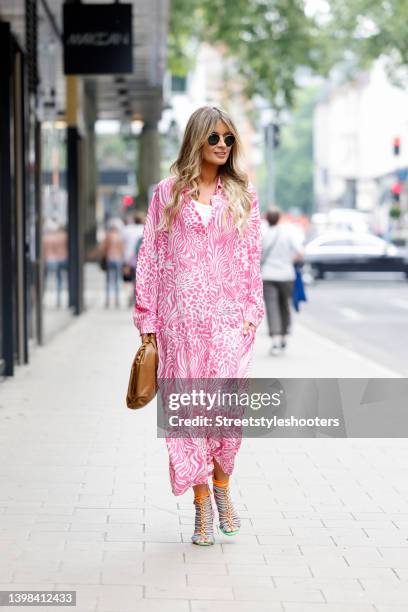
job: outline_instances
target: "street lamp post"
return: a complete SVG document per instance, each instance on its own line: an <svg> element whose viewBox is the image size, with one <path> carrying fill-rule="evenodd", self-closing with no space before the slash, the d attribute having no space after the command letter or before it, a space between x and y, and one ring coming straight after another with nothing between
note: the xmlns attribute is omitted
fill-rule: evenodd
<svg viewBox="0 0 408 612"><path fill-rule="evenodd" d="M265 127L266 164L267 172L267 205L268 207L276 205L275 196L276 185L275 184L276 175L275 160L275 149L280 145L280 128L277 123L269 122Z"/></svg>
<svg viewBox="0 0 408 612"><path fill-rule="evenodd" d="M267 207L275 206L275 178L274 173L275 169L274 164L274 127L273 123L268 123L265 128L266 161L266 167L267 175L266 179L267 187L266 194L267 192Z"/></svg>

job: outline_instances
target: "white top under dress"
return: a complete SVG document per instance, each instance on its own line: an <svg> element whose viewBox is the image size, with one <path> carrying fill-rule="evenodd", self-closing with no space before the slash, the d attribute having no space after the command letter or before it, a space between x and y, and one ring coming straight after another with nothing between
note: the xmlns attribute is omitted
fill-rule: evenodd
<svg viewBox="0 0 408 612"><path fill-rule="evenodd" d="M208 225L212 215L212 205L207 205L200 202L196 200L193 200L196 209L200 215L203 223L204 225Z"/></svg>

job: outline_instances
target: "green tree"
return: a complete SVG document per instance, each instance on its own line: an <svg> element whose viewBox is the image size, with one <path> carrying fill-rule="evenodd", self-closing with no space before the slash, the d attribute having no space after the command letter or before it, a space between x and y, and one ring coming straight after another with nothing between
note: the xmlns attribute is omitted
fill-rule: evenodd
<svg viewBox="0 0 408 612"><path fill-rule="evenodd" d="M189 70L194 66L195 56L197 45L202 37L202 24L199 18L199 4L198 0L170 0L170 17L167 48L168 46L168 62L171 73L176 76L186 76Z"/></svg>
<svg viewBox="0 0 408 612"><path fill-rule="evenodd" d="M331 65L346 56L355 63L355 68L367 68L372 61L382 55L388 57L388 68L389 76L398 84L407 83L408 51L407 23L408 19L408 0L379 0L375 2L371 0L329 0L331 11L327 14L321 34L325 41L327 63Z"/></svg>
<svg viewBox="0 0 408 612"><path fill-rule="evenodd" d="M203 40L213 45L222 44L229 54L236 58L238 70L244 78L244 93L249 97L256 93L261 95L273 102L278 109L292 104L296 83L297 68L306 67L317 70L321 63L325 51L317 25L313 19L305 15L303 0L205 0L172 0L170 22L169 47L169 65L172 72L179 75L186 74L193 61L197 43Z"/></svg>

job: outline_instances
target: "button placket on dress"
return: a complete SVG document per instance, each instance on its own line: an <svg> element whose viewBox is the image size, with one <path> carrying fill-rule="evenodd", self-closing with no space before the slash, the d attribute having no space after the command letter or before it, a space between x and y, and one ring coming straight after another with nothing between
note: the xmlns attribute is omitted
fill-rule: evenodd
<svg viewBox="0 0 408 612"><path fill-rule="evenodd" d="M209 246L210 230L215 222L215 220L217 209L222 203L222 199L219 194L220 190L220 178L218 180L215 194L210 198L211 202L211 217L207 224L204 224L200 214L196 208L193 199L188 195L189 204L193 209L200 226L200 233L205 236L207 240L206 249L206 262L209 285L209 294L215 303L217 293L216 284L210 273ZM216 373L216 367L214 363L214 355L211 350L207 365L207 375L212 378ZM213 328L214 324L213 318L211 316L211 328Z"/></svg>

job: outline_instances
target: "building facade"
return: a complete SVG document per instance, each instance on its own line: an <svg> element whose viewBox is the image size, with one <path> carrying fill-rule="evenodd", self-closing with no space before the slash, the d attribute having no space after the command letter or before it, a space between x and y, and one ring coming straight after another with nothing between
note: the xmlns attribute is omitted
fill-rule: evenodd
<svg viewBox="0 0 408 612"><path fill-rule="evenodd" d="M381 214L386 218L387 212L392 205L392 187L396 181L406 182L408 166L408 92L392 84L387 77L384 60L378 59L369 71L361 73L352 80L334 77L323 86L314 114L314 174L315 210L320 213L338 206ZM400 139L400 155L395 155L393 145L396 138ZM406 187L401 196L401 205L406 207Z"/></svg>
<svg viewBox="0 0 408 612"><path fill-rule="evenodd" d="M129 35L137 44L128 43L133 67L125 73L116 66L99 66L98 70L83 69L81 74L64 74L64 36L63 9L72 3L78 11L94 11L94 22L85 26L89 29L96 28L100 9L92 3L58 0L0 0L0 232L1 246L0 269L0 377L13 375L17 365L27 363L33 348L44 343L70 320L86 310L84 263L96 240L96 209L97 173L95 147L95 124L98 119L115 119L122 123L141 122L139 166L137 170L142 195L146 200L149 189L160 177L160 158L158 125L163 107L163 80L166 64L169 0L159 0L147 4L140 0L130 1L134 18L127 22ZM95 42L94 56L98 58L100 38L86 35L83 40ZM118 12L124 7L119 3L109 3L109 10ZM109 44L115 44L115 36L106 38ZM117 57L112 49L108 59ZM83 62L87 62L87 55L82 51ZM109 26L114 31L116 19Z"/></svg>

